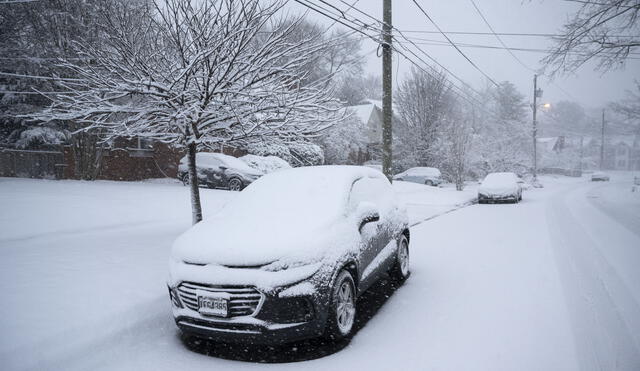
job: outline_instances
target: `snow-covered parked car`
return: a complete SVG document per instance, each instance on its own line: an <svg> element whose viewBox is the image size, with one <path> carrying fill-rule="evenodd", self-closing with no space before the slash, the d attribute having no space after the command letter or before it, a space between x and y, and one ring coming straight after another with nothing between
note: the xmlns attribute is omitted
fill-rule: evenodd
<svg viewBox="0 0 640 371"><path fill-rule="evenodd" d="M442 183L441 173L439 169L430 167L413 167L415 168L410 168L403 172L395 175L393 178L395 180L413 182L423 184L430 186L437 186Z"/></svg>
<svg viewBox="0 0 640 371"><path fill-rule="evenodd" d="M501 201L511 201L516 203L522 200L522 185L523 181L515 174L511 172L489 173L482 182L478 189L478 202L483 203Z"/></svg>
<svg viewBox="0 0 640 371"><path fill-rule="evenodd" d="M280 171L263 176L244 190L216 215L197 224L178 238L173 244L168 285L176 325L185 333L225 342L278 343L325 335L331 339L345 338L351 334L357 309L356 300L370 285L388 273L401 283L409 276L409 226L406 210L398 202L390 183L380 172L360 166L313 166Z"/></svg>
<svg viewBox="0 0 640 371"><path fill-rule="evenodd" d="M594 172L591 176L591 181L609 181L610 179L609 175L603 172Z"/></svg>
<svg viewBox="0 0 640 371"><path fill-rule="evenodd" d="M286 169L290 169L292 167L288 162L281 158L276 156L261 156L250 154L248 154L239 158L241 160L251 167L265 174L280 170Z"/></svg>
<svg viewBox="0 0 640 371"><path fill-rule="evenodd" d="M243 161L235 157L219 153L214 153L202 152L196 154L196 167L199 185L205 186L211 188L223 188L235 191L239 191L263 175L263 173L249 166ZM178 168L178 178L186 185L190 183L187 155L180 160Z"/></svg>

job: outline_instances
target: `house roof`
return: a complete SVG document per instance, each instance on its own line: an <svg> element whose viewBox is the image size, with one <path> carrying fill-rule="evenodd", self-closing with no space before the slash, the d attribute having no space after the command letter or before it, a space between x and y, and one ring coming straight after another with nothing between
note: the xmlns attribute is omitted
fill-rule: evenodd
<svg viewBox="0 0 640 371"><path fill-rule="evenodd" d="M382 101L370 99L366 99L362 104L350 106L346 107L347 110L351 110L362 122L366 124L369 120L373 112L377 108L382 113ZM394 116L396 116L397 110L395 105L392 105L392 109L394 113Z"/></svg>

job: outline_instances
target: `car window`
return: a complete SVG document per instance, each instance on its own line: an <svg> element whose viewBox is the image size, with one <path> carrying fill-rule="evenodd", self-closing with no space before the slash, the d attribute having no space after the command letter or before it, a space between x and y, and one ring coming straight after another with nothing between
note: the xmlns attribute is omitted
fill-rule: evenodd
<svg viewBox="0 0 640 371"><path fill-rule="evenodd" d="M386 179L368 177L359 179L353 184L349 198L349 211L355 211L361 202L370 202L374 204L378 207L381 214L390 208L393 203L394 195L391 186Z"/></svg>

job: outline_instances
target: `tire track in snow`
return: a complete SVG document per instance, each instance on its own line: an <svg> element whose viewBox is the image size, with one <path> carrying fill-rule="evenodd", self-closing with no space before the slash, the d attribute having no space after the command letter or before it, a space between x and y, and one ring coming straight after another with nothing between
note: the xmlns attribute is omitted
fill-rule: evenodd
<svg viewBox="0 0 640 371"><path fill-rule="evenodd" d="M579 222L580 216L572 214L566 200L567 193L562 192L551 199L547 212L547 226L552 237L553 249L570 315L581 370L640 370L640 351L636 337L640 332L638 318L640 314L640 307L629 289L613 267L601 253L599 244Z"/></svg>

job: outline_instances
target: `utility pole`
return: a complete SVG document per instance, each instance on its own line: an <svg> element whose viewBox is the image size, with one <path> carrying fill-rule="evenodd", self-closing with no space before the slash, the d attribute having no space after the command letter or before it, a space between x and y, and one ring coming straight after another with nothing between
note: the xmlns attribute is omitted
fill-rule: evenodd
<svg viewBox="0 0 640 371"><path fill-rule="evenodd" d="M600 161L600 170L603 170L604 166L604 151L605 141L604 143L605 137L605 110L603 107L602 112L601 135L601 140Z"/></svg>
<svg viewBox="0 0 640 371"><path fill-rule="evenodd" d="M584 136L580 136L580 148L579 167L580 173L582 176L583 166L584 148Z"/></svg>
<svg viewBox="0 0 640 371"><path fill-rule="evenodd" d="M533 134L532 132L533 140L533 179L534 185L537 181L537 121L536 123L537 105L538 92L537 85L537 74L534 74L533 85L534 89L533 100Z"/></svg>
<svg viewBox="0 0 640 371"><path fill-rule="evenodd" d="M392 9L391 0L383 0L383 42L382 46L383 66L382 80L383 86L383 114L382 137L382 160L383 172L388 179L392 182L392 88L392 49L391 51L392 39L391 29L392 21Z"/></svg>

